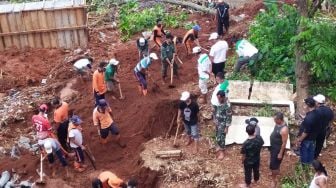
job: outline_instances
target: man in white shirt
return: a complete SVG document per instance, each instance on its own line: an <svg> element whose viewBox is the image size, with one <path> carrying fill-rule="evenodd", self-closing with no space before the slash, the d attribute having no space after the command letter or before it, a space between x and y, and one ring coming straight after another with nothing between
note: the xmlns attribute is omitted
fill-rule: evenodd
<svg viewBox="0 0 336 188"><path fill-rule="evenodd" d="M201 103L205 103L206 101L206 96L208 91L207 84L210 78L211 70L211 61L208 55L204 53L203 55L201 52L201 48L198 46L193 48L193 54L197 54L199 56L198 61L198 68L199 82L199 86L201 93L200 101Z"/></svg>
<svg viewBox="0 0 336 188"><path fill-rule="evenodd" d="M234 46L235 44L236 51L239 57L234 69L235 72L239 72L242 67L243 66L247 64L250 65L252 65L258 60L259 56L258 49L248 41L245 39L241 39L237 41L235 40L233 40Z"/></svg>
<svg viewBox="0 0 336 188"><path fill-rule="evenodd" d="M70 146L75 152L76 154L76 161L74 162L74 166L75 170L79 172L83 172L85 170L86 166L84 163L84 154L83 150L85 150L83 143L82 129L80 125L82 124L82 121L78 116L74 115L70 118L70 123L68 131L68 134Z"/></svg>
<svg viewBox="0 0 336 188"><path fill-rule="evenodd" d="M92 70L92 66L93 60L91 57L85 57L87 58L83 58L78 60L74 63L74 67L77 73L79 73L81 80L84 75L87 75L89 79L89 74L93 72Z"/></svg>
<svg viewBox="0 0 336 188"><path fill-rule="evenodd" d="M226 60L226 56L228 49L228 44L226 41L218 39L218 34L216 33L212 33L210 36L209 40L214 40L216 43L211 47L209 55L212 62L212 71L215 77L219 72L224 72L225 64Z"/></svg>
<svg viewBox="0 0 336 188"><path fill-rule="evenodd" d="M225 91L226 95L225 95L228 101L228 92L229 92L228 88L229 84L228 80L225 79L224 73L220 72L216 74L216 81L218 84L215 88L212 95L211 99L211 103L215 108L215 106L219 106L220 104L218 100L217 95L218 91L222 90Z"/></svg>

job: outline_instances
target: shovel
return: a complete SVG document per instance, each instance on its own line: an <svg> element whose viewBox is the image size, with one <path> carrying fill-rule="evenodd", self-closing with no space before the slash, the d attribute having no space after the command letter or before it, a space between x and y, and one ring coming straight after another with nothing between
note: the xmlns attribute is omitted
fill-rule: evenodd
<svg viewBox="0 0 336 188"><path fill-rule="evenodd" d="M173 84L173 76L174 66L173 68L174 62L174 60L175 56L172 60L170 65L171 75L170 83L168 87L171 88L175 88L175 86Z"/></svg>
<svg viewBox="0 0 336 188"><path fill-rule="evenodd" d="M86 146L85 150L83 150L87 157L88 157L91 164L96 171L96 166L95 162L96 162L95 158L92 153L89 147L86 145L85 148Z"/></svg>
<svg viewBox="0 0 336 188"><path fill-rule="evenodd" d="M40 156L40 172L39 173L40 179L36 181L36 184L40 185L44 185L46 183L43 179L43 174L44 176L43 171L43 161L45 157L44 158L42 152L39 153L41 153Z"/></svg>
<svg viewBox="0 0 336 188"><path fill-rule="evenodd" d="M173 146L174 148L178 148L179 146L178 142L177 144L176 141L177 137L181 123L178 123L178 125L176 131L175 138L174 139Z"/></svg>
<svg viewBox="0 0 336 188"><path fill-rule="evenodd" d="M120 98L121 100L125 99L125 98L122 93L121 86L121 85L122 84L118 83L119 92L120 94Z"/></svg>

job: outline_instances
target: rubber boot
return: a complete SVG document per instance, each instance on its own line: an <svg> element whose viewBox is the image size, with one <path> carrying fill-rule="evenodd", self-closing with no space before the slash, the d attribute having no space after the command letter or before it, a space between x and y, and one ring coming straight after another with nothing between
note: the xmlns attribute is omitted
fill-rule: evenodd
<svg viewBox="0 0 336 188"><path fill-rule="evenodd" d="M85 169L81 167L81 164L75 161L74 163L74 167L75 171L80 172L86 171L85 170Z"/></svg>
<svg viewBox="0 0 336 188"><path fill-rule="evenodd" d="M148 90L147 89L143 89L142 91L144 96L147 96L148 92Z"/></svg>

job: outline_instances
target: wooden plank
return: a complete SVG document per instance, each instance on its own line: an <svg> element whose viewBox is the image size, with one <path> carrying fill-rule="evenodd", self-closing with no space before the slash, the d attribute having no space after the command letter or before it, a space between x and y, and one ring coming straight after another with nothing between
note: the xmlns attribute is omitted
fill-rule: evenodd
<svg viewBox="0 0 336 188"><path fill-rule="evenodd" d="M70 25L71 27L75 27L77 26L76 17L76 12L75 10L71 10L70 12L69 10L69 19ZM73 42L72 47L79 47L80 45L79 39L78 32L77 30L73 30L72 33L72 40Z"/></svg>
<svg viewBox="0 0 336 188"><path fill-rule="evenodd" d="M77 25L85 25L87 24L86 19L87 21L86 13L86 9L76 9L76 19ZM87 47L88 38L87 31L88 30L84 29L82 30L78 30L78 34L81 48L82 47Z"/></svg>
<svg viewBox="0 0 336 188"><path fill-rule="evenodd" d="M0 38L0 49L1 51L5 49L4 40L4 39L1 35ZM0 33L2 33L1 22L0 23ZM0 14L0 16L1 16L1 15Z"/></svg>
<svg viewBox="0 0 336 188"><path fill-rule="evenodd" d="M44 30L48 29L46 14L46 12L42 10L39 10L38 12L38 16L40 20L40 30ZM42 33L41 34L42 40L42 44L44 48L49 48L51 47L50 34L45 32L44 32Z"/></svg>
<svg viewBox="0 0 336 188"><path fill-rule="evenodd" d="M162 158L177 157L181 157L182 155L182 151L180 150L171 150L167 151L156 151L155 153L156 157Z"/></svg>
<svg viewBox="0 0 336 188"><path fill-rule="evenodd" d="M23 20L22 13L23 12L18 12L15 14L17 29L18 27L18 32L21 32L26 30L25 27ZM21 35L19 36L21 48L24 48L28 46L28 35Z"/></svg>
<svg viewBox="0 0 336 188"><path fill-rule="evenodd" d="M15 35L28 34L45 33L61 31L68 31L77 30L81 30L86 28L86 26L78 26L74 27L66 27L62 28L46 29L34 30L28 31L14 32L4 33L0 33L0 36L10 36Z"/></svg>
<svg viewBox="0 0 336 188"><path fill-rule="evenodd" d="M38 11L31 11L30 14L32 22L32 30L39 30L40 28L40 17L39 19ZM33 34L35 46L37 48L41 48L43 47L41 34L39 33L35 33Z"/></svg>
<svg viewBox="0 0 336 188"><path fill-rule="evenodd" d="M10 30L7 17L8 14L3 14L2 16L1 14L0 20L2 31L3 32L10 32ZM11 36L5 36L3 37L4 41L4 48L7 48L12 46L13 45L12 41Z"/></svg>
<svg viewBox="0 0 336 188"><path fill-rule="evenodd" d="M72 32L67 30L65 31L64 32L65 41L66 47L67 49L71 49L72 47L73 42L72 41L72 36L71 38ZM70 27L69 16L69 11L67 10L62 10L62 27Z"/></svg>
<svg viewBox="0 0 336 188"><path fill-rule="evenodd" d="M49 29L56 28L54 12L50 11L47 11L46 14L47 22L47 26ZM55 47L53 48L59 47L58 42L57 32L53 31L55 32L50 31L52 32L49 32L50 41L51 47Z"/></svg>
<svg viewBox="0 0 336 188"><path fill-rule="evenodd" d="M56 28L60 28L63 27L62 20L62 11L58 10L56 11L54 11L55 23ZM66 44L64 32L62 31L58 31L57 34L58 47L65 48L66 48Z"/></svg>
<svg viewBox="0 0 336 188"><path fill-rule="evenodd" d="M23 23L25 26L25 31L29 31L33 30L32 22L31 19L30 12L22 12ZM35 47L34 38L33 34L29 34L27 35L28 39L28 46L31 47Z"/></svg>
<svg viewBox="0 0 336 188"><path fill-rule="evenodd" d="M18 32L18 30L16 20L15 14L18 14L16 13L10 13L7 15L8 17L9 28L11 32ZM21 47L20 40L20 36L12 36L13 47L14 46L16 46L19 50Z"/></svg>

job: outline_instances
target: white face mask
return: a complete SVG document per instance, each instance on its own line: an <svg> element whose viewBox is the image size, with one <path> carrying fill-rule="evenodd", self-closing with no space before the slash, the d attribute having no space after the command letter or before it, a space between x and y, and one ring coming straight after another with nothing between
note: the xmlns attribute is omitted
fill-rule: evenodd
<svg viewBox="0 0 336 188"><path fill-rule="evenodd" d="M45 113L42 115L46 118L48 118L48 114L46 113Z"/></svg>

